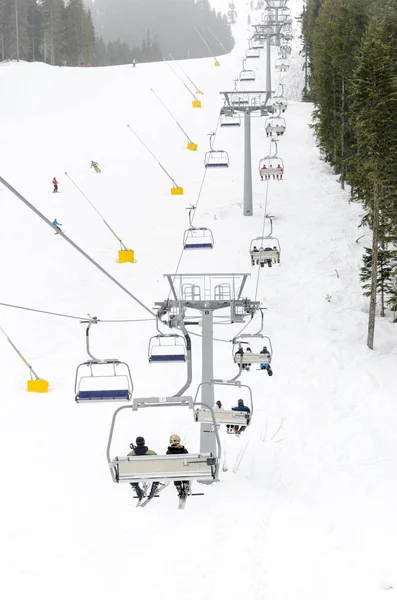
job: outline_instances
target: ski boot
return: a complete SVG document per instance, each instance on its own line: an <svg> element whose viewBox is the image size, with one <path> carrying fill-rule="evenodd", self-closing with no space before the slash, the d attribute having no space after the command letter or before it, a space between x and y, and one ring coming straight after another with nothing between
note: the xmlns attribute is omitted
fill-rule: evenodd
<svg viewBox="0 0 397 600"><path fill-rule="evenodd" d="M153 498L155 495L157 491L159 483L153 483L151 487L151 489L148 497L151 498Z"/></svg>
<svg viewBox="0 0 397 600"><path fill-rule="evenodd" d="M273 374L273 372L271 368L269 366L267 369L268 376L272 376Z"/></svg>

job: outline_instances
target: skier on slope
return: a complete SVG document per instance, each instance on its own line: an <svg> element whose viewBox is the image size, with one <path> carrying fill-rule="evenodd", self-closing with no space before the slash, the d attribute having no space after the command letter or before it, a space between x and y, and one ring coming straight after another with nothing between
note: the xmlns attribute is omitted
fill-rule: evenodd
<svg viewBox="0 0 397 600"><path fill-rule="evenodd" d="M92 161L91 164L91 168L93 168L96 173L101 173L101 169L99 167L98 163L94 161Z"/></svg>
<svg viewBox="0 0 397 600"><path fill-rule="evenodd" d="M182 454L188 454L188 450L181 444L181 440L180 436L176 434L172 434L169 439L170 446L168 448L166 453L167 455ZM189 481L174 481L174 485L176 486L179 499L186 499L190 489Z"/></svg>
<svg viewBox="0 0 397 600"><path fill-rule="evenodd" d="M56 218L55 218L53 222L52 221L52 225L54 225L60 232L61 230L61 228L62 224L58 222ZM56 235L59 232L55 232Z"/></svg>
<svg viewBox="0 0 397 600"><path fill-rule="evenodd" d="M53 193L59 192L58 191L58 182L55 176L54 177L52 181L53 187L54 185Z"/></svg>
<svg viewBox="0 0 397 600"><path fill-rule="evenodd" d="M141 436L136 437L136 445L130 443L131 452L129 452L128 456L138 456L157 455L154 451L149 449L145 444L145 439ZM140 501L143 497L144 493L139 483L129 483L134 489ZM154 496L158 488L159 482L153 482L151 488L149 495L150 498Z"/></svg>

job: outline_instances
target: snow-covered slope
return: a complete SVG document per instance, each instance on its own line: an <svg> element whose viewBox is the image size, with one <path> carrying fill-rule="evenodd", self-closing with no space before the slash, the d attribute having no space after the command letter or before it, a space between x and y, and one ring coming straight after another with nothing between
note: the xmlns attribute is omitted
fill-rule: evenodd
<svg viewBox="0 0 397 600"><path fill-rule="evenodd" d="M119 599L128 597L209 599L292 600L396 598L397 574L396 462L395 329L389 322L378 323L375 353L365 347L367 303L362 297L357 272L362 250L357 242L360 207L349 204L327 165L321 162L309 125L312 106L300 103L301 61L295 39L291 70L282 77L291 100L286 114L287 132L278 146L285 164L285 181L260 182L255 165L269 150L262 119L253 118L254 217L242 217L243 131L219 129L220 90L231 90L247 45L247 6L242 4L234 31L237 47L214 69L212 59L185 61L182 65L204 93L202 110L191 109L191 96L164 63L92 69L53 68L42 64L0 64L0 174L50 219L58 218L67 234L149 307L169 295L163 273L180 272L251 272L246 292L266 305L265 330L274 344L274 377L253 369L241 378L253 388L256 415L251 427L240 439L221 432L227 470L214 486L195 486L206 495L189 499L185 512L176 511L177 499L172 485L144 510L136 509L129 486L112 484L105 453L113 405L75 405L73 390L75 368L85 359L85 328L76 321L0 307L0 324L43 378L50 380L50 393L41 395L26 393L27 370L4 337L0 337L2 399L0 445L3 460L0 505L0 591L7 600ZM88 312L104 320L147 319L151 317L68 245L4 188L0 186L1 301L85 318ZM131 365L136 396L173 394L184 381L183 368L148 364L146 343L156 332L153 320L133 323L103 323L92 328L93 353L125 360ZM178 432L191 452L198 449L199 428L184 409L129 415L115 437L115 453L124 454L137 435L144 435L150 447L164 453L170 433ZM251 239L261 235L264 211L274 214L274 232L282 244L282 265L252 271L248 252ZM186 206L198 203L195 225L211 227L216 240L213 252L181 253L183 232L188 226ZM127 245L135 250L137 264L116 264L118 243L66 175L77 183ZM216 146L229 151L230 169L207 172L202 186L209 132L217 130ZM215 343L215 377L229 378L235 374L229 341ZM128 129L128 123L143 139L186 193L171 198L167 177ZM154 88L199 148L197 153L186 151L186 139L152 93ZM194 391L200 382L200 337L193 337ZM241 329L235 324L215 327L215 338L229 340ZM258 90L265 85L265 56L248 67L256 69ZM233 404L239 395L218 393L225 406ZM98 161L104 173L90 172L91 159ZM61 194L52 194L51 179L57 176ZM297 16L302 2L296 0L290 5Z"/></svg>

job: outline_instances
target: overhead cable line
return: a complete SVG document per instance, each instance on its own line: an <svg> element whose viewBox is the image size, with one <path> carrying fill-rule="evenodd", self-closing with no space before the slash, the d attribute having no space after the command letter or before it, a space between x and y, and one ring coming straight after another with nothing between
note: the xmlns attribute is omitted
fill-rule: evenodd
<svg viewBox="0 0 397 600"><path fill-rule="evenodd" d="M146 311L150 313L152 317L157 316L150 309L117 280L83 250L74 242L60 230L35 207L4 179L0 175L0 182L4 184L10 192L14 194L19 199L31 210L58 234L90 262L123 291Z"/></svg>

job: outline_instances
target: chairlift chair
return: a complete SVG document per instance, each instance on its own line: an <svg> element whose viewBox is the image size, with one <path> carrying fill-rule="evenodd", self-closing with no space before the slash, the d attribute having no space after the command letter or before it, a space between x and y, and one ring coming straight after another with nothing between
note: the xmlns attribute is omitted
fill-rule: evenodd
<svg viewBox="0 0 397 600"><path fill-rule="evenodd" d="M212 232L210 229L203 227L195 228L197 227L191 227L184 232L183 246L185 250L196 249L212 249L214 245L214 240Z"/></svg>
<svg viewBox="0 0 397 600"><path fill-rule="evenodd" d="M239 79L241 81L245 81L243 82L250 81L255 81L256 77L255 72L252 70L244 69L240 72Z"/></svg>
<svg viewBox="0 0 397 600"><path fill-rule="evenodd" d="M213 147L213 140L216 134L212 133L210 135L210 150L206 152L204 162L205 168L229 168L229 157L227 152L222 150L215 150Z"/></svg>
<svg viewBox="0 0 397 600"><path fill-rule="evenodd" d="M230 102L232 106L236 106L240 107L249 105L249 96L248 94L238 93L238 92L230 95Z"/></svg>
<svg viewBox="0 0 397 600"><path fill-rule="evenodd" d="M149 341L148 358L150 363L171 363L186 362L187 352L186 345L186 341L183 336L176 334L158 334L151 337Z"/></svg>
<svg viewBox="0 0 397 600"><path fill-rule="evenodd" d="M280 57L276 59L275 64L275 69L280 72L289 70L290 65L289 60L288 58L287 58Z"/></svg>
<svg viewBox="0 0 397 600"><path fill-rule="evenodd" d="M264 49L264 45L263 41L254 39L252 39L251 44L251 49L260 50L260 49Z"/></svg>
<svg viewBox="0 0 397 600"><path fill-rule="evenodd" d="M286 130L286 123L284 117L278 116L271 116L266 119L265 123L265 127L266 135L271 136L274 132L278 137L284 134Z"/></svg>
<svg viewBox="0 0 397 600"><path fill-rule="evenodd" d="M256 48L248 48L245 55L247 59L251 58L252 59L259 59L260 57L260 50Z"/></svg>
<svg viewBox="0 0 397 600"><path fill-rule="evenodd" d="M278 238L271 236L264 237L258 237L252 240L250 246L250 254L252 266L258 265L264 267L266 263L270 267L274 264L280 264L281 258L281 246Z"/></svg>
<svg viewBox="0 0 397 600"><path fill-rule="evenodd" d="M241 118L238 112L234 111L231 107L230 110L226 111L226 109L223 113L221 110L220 119L220 126L223 127L240 127L241 125Z"/></svg>
<svg viewBox="0 0 397 600"><path fill-rule="evenodd" d="M279 96L274 96L271 100L271 104L274 108L279 110L282 114L285 112L288 106L288 102L285 96L281 95L277 95Z"/></svg>
<svg viewBox="0 0 397 600"><path fill-rule="evenodd" d="M278 53L279 55L283 55L286 56L291 54L292 50L291 46L289 45L281 45L279 48Z"/></svg>
<svg viewBox="0 0 397 600"><path fill-rule="evenodd" d="M261 179L270 180L271 177L278 180L282 180L284 172L284 165L281 157L270 155L260 159L258 168Z"/></svg>
<svg viewBox="0 0 397 600"><path fill-rule="evenodd" d="M75 401L78 403L87 403L121 401L130 401L132 396L133 388L131 373L128 364L117 359L99 359L92 355L90 348L90 340L89 335L91 326L98 323L98 319L94 317L82 323L87 323L86 334L86 349L90 359L78 365L76 370L74 387L75 395Z"/></svg>
<svg viewBox="0 0 397 600"><path fill-rule="evenodd" d="M250 387L239 382L230 382L213 380L210 382L205 382L206 385L212 385L210 386L221 385L231 387L233 386L239 389L244 388L248 389L248 399L250 411L249 413L245 411L238 411L230 409L225 409L213 408L213 412L217 426L222 425L226 425L228 429L228 433L235 433L234 427L245 428L251 424L254 411L252 395L252 391ZM203 423L213 424L212 414L208 408L203 407L195 409L194 416L195 421ZM230 432L228 428L234 428L230 430Z"/></svg>
<svg viewBox="0 0 397 600"><path fill-rule="evenodd" d="M209 452L205 453L170 455L118 456L111 458L111 451L116 420L122 409L131 408L127 405L116 410L113 416L109 435L106 455L108 464L113 482L118 483L126 482L131 483L169 481L191 481L198 480L208 483L212 483L218 479L218 475L221 453L221 446L218 432L215 426L214 431L217 450L215 455ZM152 398L135 398L131 410L136 411L141 408L179 406L186 406L193 410L193 397L175 396L174 397ZM201 403L195 403L207 408L211 411L210 407ZM215 425L215 417L212 421Z"/></svg>
<svg viewBox="0 0 397 600"><path fill-rule="evenodd" d="M258 353L244 351L243 344L251 344L251 342L234 342L232 351L234 363L239 365L241 370L249 371L252 364L257 364L261 365L265 364L270 365L271 363L273 354L271 340L268 336L260 336L267 341L265 346L267 349L267 353L260 352Z"/></svg>

